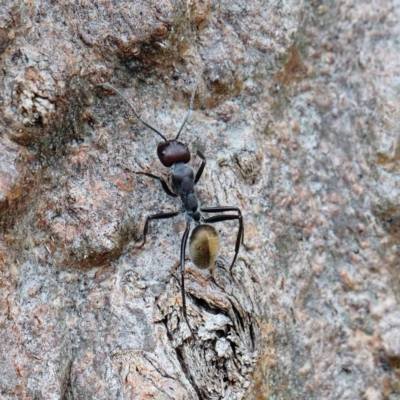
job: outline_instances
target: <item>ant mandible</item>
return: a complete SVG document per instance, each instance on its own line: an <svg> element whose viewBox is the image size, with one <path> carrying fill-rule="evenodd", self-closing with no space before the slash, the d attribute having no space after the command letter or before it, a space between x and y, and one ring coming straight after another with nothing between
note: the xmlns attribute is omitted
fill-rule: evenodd
<svg viewBox="0 0 400 400"><path fill-rule="evenodd" d="M178 140L192 110L196 91L203 68L196 77L196 81L192 91L189 109L175 139L169 140L156 129L146 122L142 120L132 105L121 92L108 83L99 85L111 89L123 98L139 121L162 138L163 142L159 143L157 149L158 158L165 167L173 169L171 175L172 190L164 179L149 173L135 170L135 174L140 174L158 180L166 194L172 197L180 197L182 202L181 210L173 212L153 214L147 217L144 225L143 242L140 247L146 243L146 238L150 221L152 220L172 218L182 213L186 213L186 228L182 237L180 256L182 304L184 317L192 334L193 332L188 320L186 306L184 279L185 263L185 253L192 220L196 226L192 232L189 242L189 252L193 263L200 269L206 269L212 266L217 258L220 242L219 235L215 228L208 224L231 220L239 220L239 228L235 248L235 254L230 267L230 273L234 265L244 236L243 220L240 208L227 206L221 207L200 207L194 188L201 177L206 164L206 159L201 151L197 150L197 155L202 159L201 164L195 176L193 169L187 165L191 159L191 155L188 146ZM236 214L230 214L220 215L204 218L202 213L223 213L225 212L236 212Z"/></svg>

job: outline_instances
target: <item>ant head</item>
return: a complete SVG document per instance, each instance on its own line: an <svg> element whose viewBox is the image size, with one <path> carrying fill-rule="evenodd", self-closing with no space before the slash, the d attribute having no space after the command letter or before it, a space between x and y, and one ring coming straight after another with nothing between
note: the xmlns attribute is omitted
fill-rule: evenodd
<svg viewBox="0 0 400 400"><path fill-rule="evenodd" d="M204 69L203 67L197 76L194 88L193 87L191 98L190 105L186 116L181 126L175 139L173 140L167 140L165 136L156 129L146 122L142 120L130 102L124 96L121 92L109 84L101 84L100 86L114 90L129 106L136 117L141 123L161 137L165 142L158 145L157 152L159 158L162 164L167 167L170 167L174 164L179 162L188 163L191 157L188 147L183 143L178 141L178 139L189 118L193 106L195 94L199 79Z"/></svg>
<svg viewBox="0 0 400 400"><path fill-rule="evenodd" d="M187 146L181 142L174 140L158 143L157 154L162 164L167 167L170 167L176 163L182 162L187 164L191 158L190 152Z"/></svg>
<svg viewBox="0 0 400 400"><path fill-rule="evenodd" d="M220 245L220 241L219 234L213 226L209 225L198 225L193 231L190 237L189 244L189 250L192 262L200 269L206 269L210 267L214 264L217 257Z"/></svg>

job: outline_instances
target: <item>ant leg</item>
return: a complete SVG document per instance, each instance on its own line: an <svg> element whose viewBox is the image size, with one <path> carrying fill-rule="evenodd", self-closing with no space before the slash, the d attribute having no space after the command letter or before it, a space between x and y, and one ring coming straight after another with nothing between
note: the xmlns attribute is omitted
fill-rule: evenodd
<svg viewBox="0 0 400 400"><path fill-rule="evenodd" d="M182 305L184 317L189 328L194 337L194 333L188 320L187 314L186 303L185 287L184 283L185 261L185 252L189 233L190 227L190 223L188 220L187 224L186 229L183 235L181 243L180 265L181 267L181 287Z"/></svg>
<svg viewBox="0 0 400 400"><path fill-rule="evenodd" d="M208 223L212 223L225 221L230 220L239 220L239 229L235 246L235 254L232 262L230 268L230 273L236 261L240 247L240 244L243 243L244 237L244 233L243 218L240 209L236 207L227 207L209 207L201 208L201 211L209 213L225 212L230 211L235 211L239 214L236 215L232 214L224 215L220 215L208 218L203 220L203 222Z"/></svg>
<svg viewBox="0 0 400 400"><path fill-rule="evenodd" d="M166 194L172 197L178 197L168 186L164 179L149 173L137 171L134 171L135 174L144 175L157 180L161 182L162 187Z"/></svg>
<svg viewBox="0 0 400 400"><path fill-rule="evenodd" d="M202 162L196 174L194 181L195 185L198 182L201 177L206 164L206 159L204 155L203 155L201 151L197 150L197 154L202 160Z"/></svg>
<svg viewBox="0 0 400 400"><path fill-rule="evenodd" d="M176 211L178 212L165 213L161 213L152 215L147 217L145 223L143 237L144 235L143 243L138 247L142 247L145 244L148 231L149 222L150 220L159 219L165 219L172 218L180 214L180 211Z"/></svg>

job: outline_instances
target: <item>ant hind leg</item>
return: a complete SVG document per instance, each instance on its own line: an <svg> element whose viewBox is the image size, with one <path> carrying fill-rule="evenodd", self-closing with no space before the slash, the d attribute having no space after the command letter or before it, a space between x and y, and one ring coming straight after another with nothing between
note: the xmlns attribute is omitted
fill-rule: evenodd
<svg viewBox="0 0 400 400"><path fill-rule="evenodd" d="M208 218L203 220L203 222L208 223L213 223L226 221L231 220L239 220L239 228L235 246L235 254L232 262L230 266L230 272L232 276L232 269L236 261L239 252L240 246L243 242L244 238L244 231L243 218L240 209L235 207L224 206L226 207L207 207L201 208L202 212L210 213L227 212L234 211L238 214L219 215Z"/></svg>
<svg viewBox="0 0 400 400"><path fill-rule="evenodd" d="M194 333L189 322L187 315L186 300L186 296L184 280L185 264L185 254L188 237L190 228L190 223L188 220L187 224L186 229L183 235L181 243L180 265L181 269L181 290L182 302L183 314L186 322L193 336L194 336Z"/></svg>

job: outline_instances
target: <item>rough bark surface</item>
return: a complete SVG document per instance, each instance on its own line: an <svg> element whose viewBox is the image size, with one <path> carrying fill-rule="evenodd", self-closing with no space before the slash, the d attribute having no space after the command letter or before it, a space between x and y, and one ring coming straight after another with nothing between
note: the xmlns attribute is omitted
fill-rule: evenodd
<svg viewBox="0 0 400 400"><path fill-rule="evenodd" d="M38 1L4 0L0 2L0 114L0 399L333 399L400 400L400 136L400 1L320 1L196 0L122 1L118 0ZM109 82L123 92L145 120L173 139L186 113L195 76L203 66L194 109L181 139L190 145L194 169L201 163L195 153L200 149L207 157L207 167L196 191L203 206L240 206L245 219L245 239L233 271L229 273L237 232L236 221L216 224L222 240L219 258L211 270L198 270L187 260L186 280L188 313L195 334L194 338L183 320L179 273L179 248L185 220L183 215L163 222L152 222L148 243L139 249L145 217L155 212L180 210L180 202L167 196L156 181L133 173L141 169L167 178L169 171L156 159L158 136L139 123L122 99L98 85Z"/></svg>

